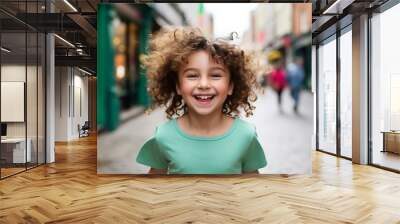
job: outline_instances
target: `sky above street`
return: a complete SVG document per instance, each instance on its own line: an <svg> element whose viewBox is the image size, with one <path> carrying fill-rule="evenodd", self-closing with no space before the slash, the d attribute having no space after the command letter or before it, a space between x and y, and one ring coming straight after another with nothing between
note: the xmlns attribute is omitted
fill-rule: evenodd
<svg viewBox="0 0 400 224"><path fill-rule="evenodd" d="M250 12L256 8L258 4L256 3L204 3L205 11L213 15L214 23L214 34L216 38L229 36L230 33L234 31L238 33L240 38L241 38L244 32L249 28L250 24Z"/></svg>

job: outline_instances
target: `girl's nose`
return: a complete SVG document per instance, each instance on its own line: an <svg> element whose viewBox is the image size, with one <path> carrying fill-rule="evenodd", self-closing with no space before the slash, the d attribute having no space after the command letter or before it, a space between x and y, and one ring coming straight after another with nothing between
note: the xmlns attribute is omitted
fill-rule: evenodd
<svg viewBox="0 0 400 224"><path fill-rule="evenodd" d="M197 87L200 88L210 88L210 86L207 78L201 78Z"/></svg>

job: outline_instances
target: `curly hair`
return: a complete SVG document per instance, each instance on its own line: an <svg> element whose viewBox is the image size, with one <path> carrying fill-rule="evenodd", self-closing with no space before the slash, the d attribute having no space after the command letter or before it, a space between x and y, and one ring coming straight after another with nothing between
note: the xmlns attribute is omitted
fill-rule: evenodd
<svg viewBox="0 0 400 224"><path fill-rule="evenodd" d="M157 106L166 106L167 119L171 119L174 115L180 116L188 112L181 96L177 94L176 87L178 83L178 73L179 69L184 63L188 63L188 58L192 53L200 50L204 50L208 52L213 60L224 65L228 68L230 75L230 81L233 82L233 93L227 97L224 103L222 112L227 115L232 117L240 115L240 108L243 109L247 117L253 114L252 111L256 108L253 104L257 98L255 91L259 86L256 80L256 74L260 68L256 62L254 54L247 53L235 45L222 40L208 40L198 29L185 27L163 30L151 37L150 46L150 53L142 58L142 63L147 70L148 80L148 90L153 99L153 104L150 108L150 110Z"/></svg>

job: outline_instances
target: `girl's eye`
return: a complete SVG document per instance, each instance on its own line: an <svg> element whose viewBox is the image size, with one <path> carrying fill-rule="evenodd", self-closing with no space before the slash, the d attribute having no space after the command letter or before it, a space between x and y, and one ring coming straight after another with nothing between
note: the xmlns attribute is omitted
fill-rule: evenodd
<svg viewBox="0 0 400 224"><path fill-rule="evenodd" d="M188 74L185 76L189 79L195 79L199 76L196 74Z"/></svg>
<svg viewBox="0 0 400 224"><path fill-rule="evenodd" d="M222 76L222 74L216 73L215 74L211 74L211 78L214 79L220 79Z"/></svg>

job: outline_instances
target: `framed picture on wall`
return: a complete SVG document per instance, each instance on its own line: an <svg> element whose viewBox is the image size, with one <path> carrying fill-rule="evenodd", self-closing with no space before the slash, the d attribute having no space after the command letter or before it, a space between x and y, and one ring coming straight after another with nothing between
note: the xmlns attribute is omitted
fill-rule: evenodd
<svg viewBox="0 0 400 224"><path fill-rule="evenodd" d="M25 82L21 82L17 81L13 82L2 81L1 84L1 122L24 122L24 111L25 89Z"/></svg>

